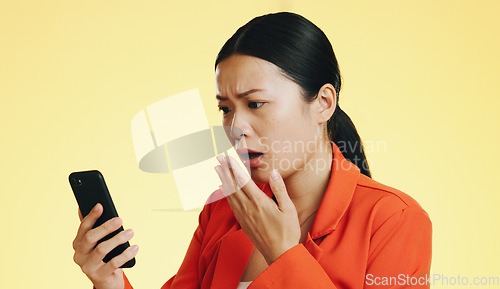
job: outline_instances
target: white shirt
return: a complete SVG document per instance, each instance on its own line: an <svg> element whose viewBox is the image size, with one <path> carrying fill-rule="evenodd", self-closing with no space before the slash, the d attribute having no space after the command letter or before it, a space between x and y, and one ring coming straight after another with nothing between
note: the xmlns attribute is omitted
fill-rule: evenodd
<svg viewBox="0 0 500 289"><path fill-rule="evenodd" d="M237 287L236 289L245 289L253 282L251 281L247 281L245 282L240 282Z"/></svg>

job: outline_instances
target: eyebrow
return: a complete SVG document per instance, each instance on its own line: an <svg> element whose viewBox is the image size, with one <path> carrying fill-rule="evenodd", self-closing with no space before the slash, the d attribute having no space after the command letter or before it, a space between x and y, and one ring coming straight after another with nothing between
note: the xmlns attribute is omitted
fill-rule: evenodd
<svg viewBox="0 0 500 289"><path fill-rule="evenodd" d="M245 92L240 93L236 95L238 99L245 97L256 92L263 91L263 89L251 89ZM225 97L219 95L216 95L216 99L221 101L225 100L229 100L227 99L229 98Z"/></svg>

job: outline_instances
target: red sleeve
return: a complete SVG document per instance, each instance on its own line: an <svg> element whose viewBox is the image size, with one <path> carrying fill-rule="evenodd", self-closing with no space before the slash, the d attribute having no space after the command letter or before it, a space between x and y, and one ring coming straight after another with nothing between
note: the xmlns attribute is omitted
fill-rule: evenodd
<svg viewBox="0 0 500 289"><path fill-rule="evenodd" d="M418 207L407 207L389 217L375 232L372 236L371 241L365 281L365 288L372 288L381 287L394 289L398 288L427 289L431 287L428 280L430 273L432 246L432 224L426 212L422 209Z"/></svg>
<svg viewBox="0 0 500 289"><path fill-rule="evenodd" d="M306 288L325 289L332 289L337 288L319 263L309 252L301 242L284 253L270 265L259 275L255 279L247 289L256 288L268 288L279 289L283 288L292 289Z"/></svg>
<svg viewBox="0 0 500 289"><path fill-rule="evenodd" d="M177 273L168 280L160 289L181 289L200 288L200 283L198 269L202 241L204 237L206 227L208 222L210 209L209 205L205 205L203 210L199 213L199 223L194 233L186 254L182 263Z"/></svg>
<svg viewBox="0 0 500 289"><path fill-rule="evenodd" d="M415 282L425 282L425 276L429 276L431 257L431 241L432 227L429 217L421 208L407 207L389 218L380 226L372 236L370 244L370 251L365 279L360 281L360 288L373 288L378 285L387 285L378 280L371 283L370 277L388 277L395 276L404 279L405 284L401 285L402 281L391 286L381 286L385 288L410 288L414 289L429 288L429 283L415 287ZM319 263L302 244L298 244L284 253L270 265L252 282L248 288L280 288L295 289L304 288L331 289L340 288L335 285ZM342 262L342 260L332 260L332 262Z"/></svg>
<svg viewBox="0 0 500 289"><path fill-rule="evenodd" d="M125 274L125 272L123 272L124 282L124 289L133 289L133 288Z"/></svg>

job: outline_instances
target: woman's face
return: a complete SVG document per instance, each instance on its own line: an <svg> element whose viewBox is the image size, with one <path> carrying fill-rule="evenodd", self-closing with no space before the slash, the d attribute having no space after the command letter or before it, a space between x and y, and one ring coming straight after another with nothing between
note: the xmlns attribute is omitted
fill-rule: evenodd
<svg viewBox="0 0 500 289"><path fill-rule="evenodd" d="M229 139L237 151L241 149L248 149L263 153L260 157L253 161L242 159L248 167L251 163L251 177L258 183L267 183L272 169L277 169L284 179L303 169L308 161L313 158L319 139L319 124L314 119L312 109L315 105L307 104L302 98L300 87L296 83L284 76L274 64L256 57L235 54L219 63L216 69L216 85L218 105L223 115L223 125Z"/></svg>

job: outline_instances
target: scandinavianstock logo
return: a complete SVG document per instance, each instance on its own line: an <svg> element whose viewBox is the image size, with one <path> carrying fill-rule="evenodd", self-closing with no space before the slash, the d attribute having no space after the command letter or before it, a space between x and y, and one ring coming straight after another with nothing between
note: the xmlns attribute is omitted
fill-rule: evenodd
<svg viewBox="0 0 500 289"><path fill-rule="evenodd" d="M148 106L134 116L131 122L131 127L134 150L139 167L142 171L152 173L172 173L184 211L200 207L204 205L211 193L219 187L220 181L213 167L219 164L215 157L220 154L231 155L243 168L247 167L240 160L234 148L227 137L223 126L210 126L208 122L198 89L193 89L167 97ZM210 198L210 201L215 201L220 198Z"/></svg>

